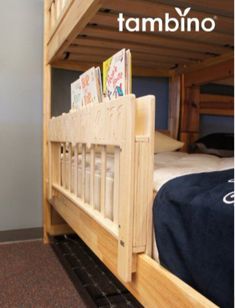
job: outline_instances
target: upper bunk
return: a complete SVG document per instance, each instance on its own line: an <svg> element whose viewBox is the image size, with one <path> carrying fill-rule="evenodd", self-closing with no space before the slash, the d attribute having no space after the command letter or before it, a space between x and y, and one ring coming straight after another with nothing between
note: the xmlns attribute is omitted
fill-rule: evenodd
<svg viewBox="0 0 235 308"><path fill-rule="evenodd" d="M185 73L216 65L216 74L211 73L210 78L214 81L233 76L233 26L233 0L222 1L218 0L199 1L185 0L106 0L45 0L45 32L46 62L55 67L83 71L90 67L99 65L108 57L123 48L131 49L133 60L133 75L140 76L171 76L175 73ZM159 32L156 26L156 31L152 31L147 27L147 31L133 32L125 31L119 32L118 14L122 12L125 19L132 17L139 19L141 31L141 20L148 17L164 19L167 12L170 17L181 19L180 15L176 12L176 7L180 8L181 12L191 18L196 18L201 22L206 18L212 18L215 22L216 28L211 32L197 31L185 32ZM186 78L189 84L193 84L198 75L194 75ZM223 71L219 68L223 62ZM190 7L190 12L184 10ZM128 25L135 26L133 22Z"/></svg>

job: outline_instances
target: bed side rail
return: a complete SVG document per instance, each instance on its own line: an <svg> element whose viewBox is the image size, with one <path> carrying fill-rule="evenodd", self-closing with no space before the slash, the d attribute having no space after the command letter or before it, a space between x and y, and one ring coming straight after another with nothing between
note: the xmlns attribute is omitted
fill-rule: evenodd
<svg viewBox="0 0 235 308"><path fill-rule="evenodd" d="M66 114L50 120L49 125L49 199L53 199L53 192L58 191L78 206L118 240L118 273L125 282L131 281L132 274L135 270L133 254L146 251L147 229L148 216L152 199L153 138L154 112L154 98L149 96L136 100L134 95L129 95L115 101L89 106L77 112ZM110 155L110 147L112 147L113 166L112 175L109 175ZM107 189L112 189L112 202L107 201ZM97 169L97 158L99 162L99 175ZM107 203L113 206L107 210Z"/></svg>

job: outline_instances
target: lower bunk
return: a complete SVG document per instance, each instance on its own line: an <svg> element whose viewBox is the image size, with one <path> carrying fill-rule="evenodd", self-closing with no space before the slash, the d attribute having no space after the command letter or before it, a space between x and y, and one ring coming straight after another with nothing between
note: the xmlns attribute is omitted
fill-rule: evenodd
<svg viewBox="0 0 235 308"><path fill-rule="evenodd" d="M224 160L208 155L190 155L178 152L170 153L160 153L154 156L154 98L150 96L138 99L131 95L112 102L87 107L83 110L52 119L49 124L49 172L48 198L51 205L68 224L100 259L145 307L216 307L211 301L164 268L157 260L170 269L169 265L162 253L169 242L173 247L176 242L169 241L176 236L172 229L166 243L164 232L161 240L163 244L158 252L153 235L153 219L152 215L153 195L153 189L158 192L156 201L161 192L172 178L194 173L218 170L222 172L233 165L233 159ZM45 225L46 232L52 235L65 230L63 226L56 229L47 219ZM189 246L177 244L180 258L182 255L180 249L188 250L192 242L189 235ZM187 192L187 179L185 184L180 183L180 187ZM166 225L166 231L170 230L171 220ZM193 223L185 219L183 225ZM163 211L163 217L171 217ZM171 258L172 251L166 253ZM174 273L183 279L182 274ZM157 243L159 238L156 230ZM110 147L112 151L110 160ZM154 216L154 223L156 216L156 210Z"/></svg>
<svg viewBox="0 0 235 308"><path fill-rule="evenodd" d="M132 277L132 281L127 283L123 281L117 271L118 253L118 241L107 231L103 228L87 214L62 193L54 190L54 196L51 202L52 206L87 245L111 271L125 286L145 307L217 307L214 304L188 285L165 269L161 265L146 254L137 254L133 261L133 266L135 270Z"/></svg>

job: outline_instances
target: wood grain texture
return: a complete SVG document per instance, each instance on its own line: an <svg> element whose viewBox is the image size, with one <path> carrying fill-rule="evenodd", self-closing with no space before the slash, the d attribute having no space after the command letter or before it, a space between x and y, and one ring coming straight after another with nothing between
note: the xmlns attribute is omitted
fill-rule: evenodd
<svg viewBox="0 0 235 308"><path fill-rule="evenodd" d="M53 206L59 213L81 238L100 259L145 307L174 307L178 308L187 307L202 307L207 308L218 307L211 302L199 293L186 284L181 280L166 270L155 261L143 253L136 256L136 271L131 282L125 283L119 275L117 270L118 254L118 243L116 239L112 237L109 233L69 200L63 194L56 192L53 199Z"/></svg>

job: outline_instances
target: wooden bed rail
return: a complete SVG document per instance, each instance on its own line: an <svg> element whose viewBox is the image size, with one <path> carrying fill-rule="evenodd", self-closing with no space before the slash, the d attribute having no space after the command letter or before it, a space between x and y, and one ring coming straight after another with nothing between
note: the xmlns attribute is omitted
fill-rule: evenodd
<svg viewBox="0 0 235 308"><path fill-rule="evenodd" d="M111 102L106 102L86 107L77 112L65 114L49 121L49 197L53 204L53 199L58 192L77 206L99 224L118 241L118 249L117 270L121 278L126 282L131 281L135 267L133 261L133 254L146 251L147 240L151 214L153 182L152 178L153 170L153 156L154 128L154 116L155 98L151 96L136 99L134 95L130 95ZM113 160L113 201L111 210L106 208L106 189L108 189L108 168L110 156ZM100 173L97 177L97 158L98 158ZM111 146L113 150L112 155L108 154ZM98 177L100 178L99 184L95 183Z"/></svg>
<svg viewBox="0 0 235 308"><path fill-rule="evenodd" d="M49 34L48 40L50 40L56 31L62 20L64 16L69 9L73 1L74 0L48 0L47 6L49 23L48 36Z"/></svg>

